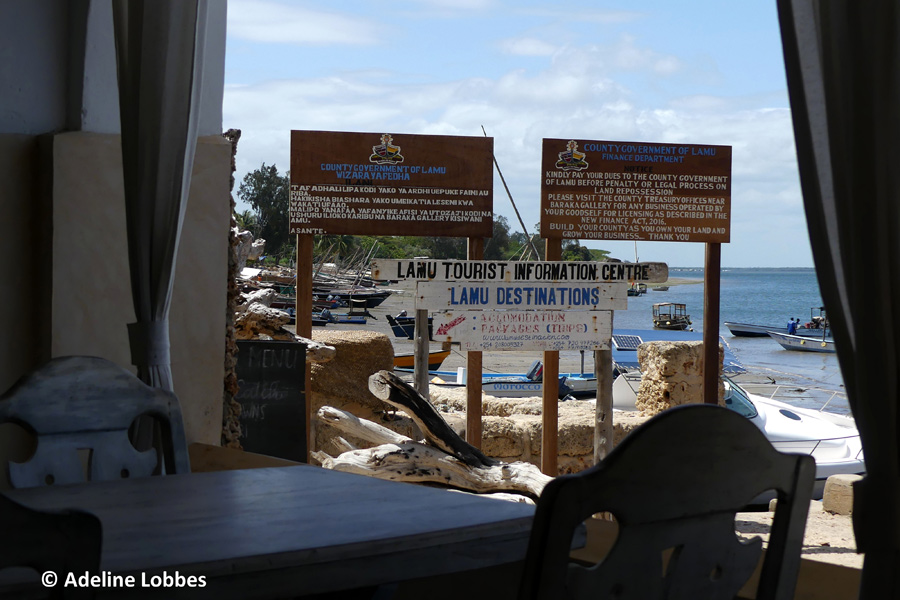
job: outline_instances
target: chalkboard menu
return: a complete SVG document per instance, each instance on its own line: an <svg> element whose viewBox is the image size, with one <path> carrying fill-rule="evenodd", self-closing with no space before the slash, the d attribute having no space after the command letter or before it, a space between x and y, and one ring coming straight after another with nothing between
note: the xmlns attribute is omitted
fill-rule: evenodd
<svg viewBox="0 0 900 600"><path fill-rule="evenodd" d="M286 341L238 340L237 371L239 391L235 399L241 404L241 446L248 451L303 462L307 461L306 434L305 371L305 344Z"/></svg>

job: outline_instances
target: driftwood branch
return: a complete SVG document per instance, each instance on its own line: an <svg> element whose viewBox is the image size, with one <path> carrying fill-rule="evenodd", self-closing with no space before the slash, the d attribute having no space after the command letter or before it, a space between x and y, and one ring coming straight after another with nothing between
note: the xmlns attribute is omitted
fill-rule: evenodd
<svg viewBox="0 0 900 600"><path fill-rule="evenodd" d="M412 439L371 421L360 419L351 413L331 406L323 406L317 412L317 418L323 422L333 426L352 436L377 445L388 443L402 443L412 441Z"/></svg>
<svg viewBox="0 0 900 600"><path fill-rule="evenodd" d="M390 371L383 370L369 376L369 390L378 398L407 413L416 423L425 436L427 442L462 461L472 467L490 467L497 462L487 457L482 452L459 437L430 402L399 377Z"/></svg>
<svg viewBox="0 0 900 600"><path fill-rule="evenodd" d="M346 452L334 459L322 453L317 453L316 457L324 467L340 471L371 476L389 480L422 483L434 483L478 493L507 492L522 494L534 499L538 498L545 485L552 478L540 472L536 466L529 463L520 462L472 468L456 458L436 448L415 442L405 442L398 444L385 444L369 449Z"/></svg>

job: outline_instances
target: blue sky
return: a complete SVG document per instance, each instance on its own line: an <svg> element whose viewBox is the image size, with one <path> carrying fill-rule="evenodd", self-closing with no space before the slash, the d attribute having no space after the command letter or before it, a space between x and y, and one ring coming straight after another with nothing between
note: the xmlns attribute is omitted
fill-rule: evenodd
<svg viewBox="0 0 900 600"><path fill-rule="evenodd" d="M565 3L512 0L418 0L317 2L276 0L229 0L223 127L242 129L237 158L237 180L263 163L289 169L289 131L295 129L481 136L483 126L494 141L495 154L529 232L539 220L541 139L560 138L724 145L733 146L731 242L722 246L723 267L812 266L798 177L775 2L733 2L646 0ZM703 265L705 247L698 243L638 242L640 261L663 261L674 267ZM508 218L512 229L521 230L500 180L495 176L494 210ZM611 250L613 256L633 261L634 243L621 241L584 241L587 246Z"/></svg>

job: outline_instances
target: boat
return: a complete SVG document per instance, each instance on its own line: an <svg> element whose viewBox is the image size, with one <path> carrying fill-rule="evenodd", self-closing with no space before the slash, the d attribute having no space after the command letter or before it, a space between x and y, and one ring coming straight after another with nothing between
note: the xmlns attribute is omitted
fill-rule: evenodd
<svg viewBox="0 0 900 600"><path fill-rule="evenodd" d="M648 291L648 286L644 283L640 282L632 282L627 291L627 296L639 296L644 294Z"/></svg>
<svg viewBox="0 0 900 600"><path fill-rule="evenodd" d="M402 311L397 316L386 315L386 318L395 336L402 338L415 339L415 317L407 316L406 311ZM429 340L433 339L432 317L428 316L428 323Z"/></svg>
<svg viewBox="0 0 900 600"><path fill-rule="evenodd" d="M637 347L645 341L702 341L702 335L692 331L626 329L616 329L613 334L611 351L614 375L638 370L640 366L637 356ZM482 378L482 391L487 394L502 397L529 397L542 395L542 374L543 366L541 360L536 360L526 373L483 373ZM559 395L560 399L570 396L577 398L596 395L597 381L593 372L582 372L560 373ZM435 384L446 387L465 387L464 370L455 371L431 371L430 375L436 378ZM725 341L719 337L724 350L723 363L723 372L727 374L738 374L746 372L744 365L739 361Z"/></svg>
<svg viewBox="0 0 900 600"><path fill-rule="evenodd" d="M444 350L430 351L428 355L428 370L433 371L438 370L444 361L449 355L451 350ZM413 351L408 353L396 353L394 357L394 368L410 369L414 368L414 355Z"/></svg>
<svg viewBox="0 0 900 600"><path fill-rule="evenodd" d="M675 330L684 330L689 329L692 324L690 317L686 312L686 304L665 302L653 304L652 311L654 328L658 329Z"/></svg>
<svg viewBox="0 0 900 600"><path fill-rule="evenodd" d="M766 333L781 345L784 349L789 350L826 353L835 353L836 349L832 338L824 337L816 337L793 335L772 331Z"/></svg>
<svg viewBox="0 0 900 600"><path fill-rule="evenodd" d="M726 321L724 324L735 337L768 337L770 331L787 334L787 327L774 325L762 325L731 322ZM826 331L820 328L809 328L802 326L797 328L795 335L803 337L823 337L823 333L827 333L831 330Z"/></svg>
<svg viewBox="0 0 900 600"><path fill-rule="evenodd" d="M527 372L523 374L509 373L482 373L482 392L488 395L499 397L540 397L543 393L543 382L542 378L543 368L542 360L535 360ZM428 372L431 377L430 383L435 386L453 389L466 387L466 376L464 368L460 368L455 371L447 371L435 370ZM563 400L572 394L573 389L566 385L566 374L560 374L558 380L558 397ZM408 372L412 369L395 367L395 371ZM593 389L597 389L595 380Z"/></svg>
<svg viewBox="0 0 900 600"><path fill-rule="evenodd" d="M810 311L810 321L797 327L793 335L808 337L826 337L831 334L824 307L813 307ZM767 337L770 331L787 334L789 333L787 326L781 325L761 325L726 321L724 324L735 337Z"/></svg>
<svg viewBox="0 0 900 600"><path fill-rule="evenodd" d="M318 315L320 320L323 320L328 323L347 324L364 325L367 321L367 315L339 314L333 313L328 309L323 309Z"/></svg>
<svg viewBox="0 0 900 600"><path fill-rule="evenodd" d="M816 480L813 492L813 499L821 499L826 479L831 475L842 474L853 474L864 475L866 470L860 436L852 417L827 412L795 407L789 404L748 392L728 376L723 376L726 407L748 418L763 432L776 449L783 452L805 453L816 459ZM641 377L639 372L631 371L617 377L613 386L613 408L621 410L635 410L636 391ZM764 503L768 498L760 498Z"/></svg>
<svg viewBox="0 0 900 600"><path fill-rule="evenodd" d="M659 286L655 286L651 288L654 291L668 291L670 286L666 285L661 285Z"/></svg>

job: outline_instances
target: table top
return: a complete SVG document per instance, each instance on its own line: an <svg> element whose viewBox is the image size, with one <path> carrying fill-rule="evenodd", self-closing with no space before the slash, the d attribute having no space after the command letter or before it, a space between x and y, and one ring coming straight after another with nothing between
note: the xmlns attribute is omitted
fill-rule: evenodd
<svg viewBox="0 0 900 600"><path fill-rule="evenodd" d="M161 573L204 576L206 588L185 591L184 597L243 598L281 593L300 594L346 589L498 565L524 559L534 507L409 484L392 482L304 465L300 466L201 473L16 490L5 493L18 502L37 509L81 508L99 516L103 529L102 571L119 574Z"/></svg>

